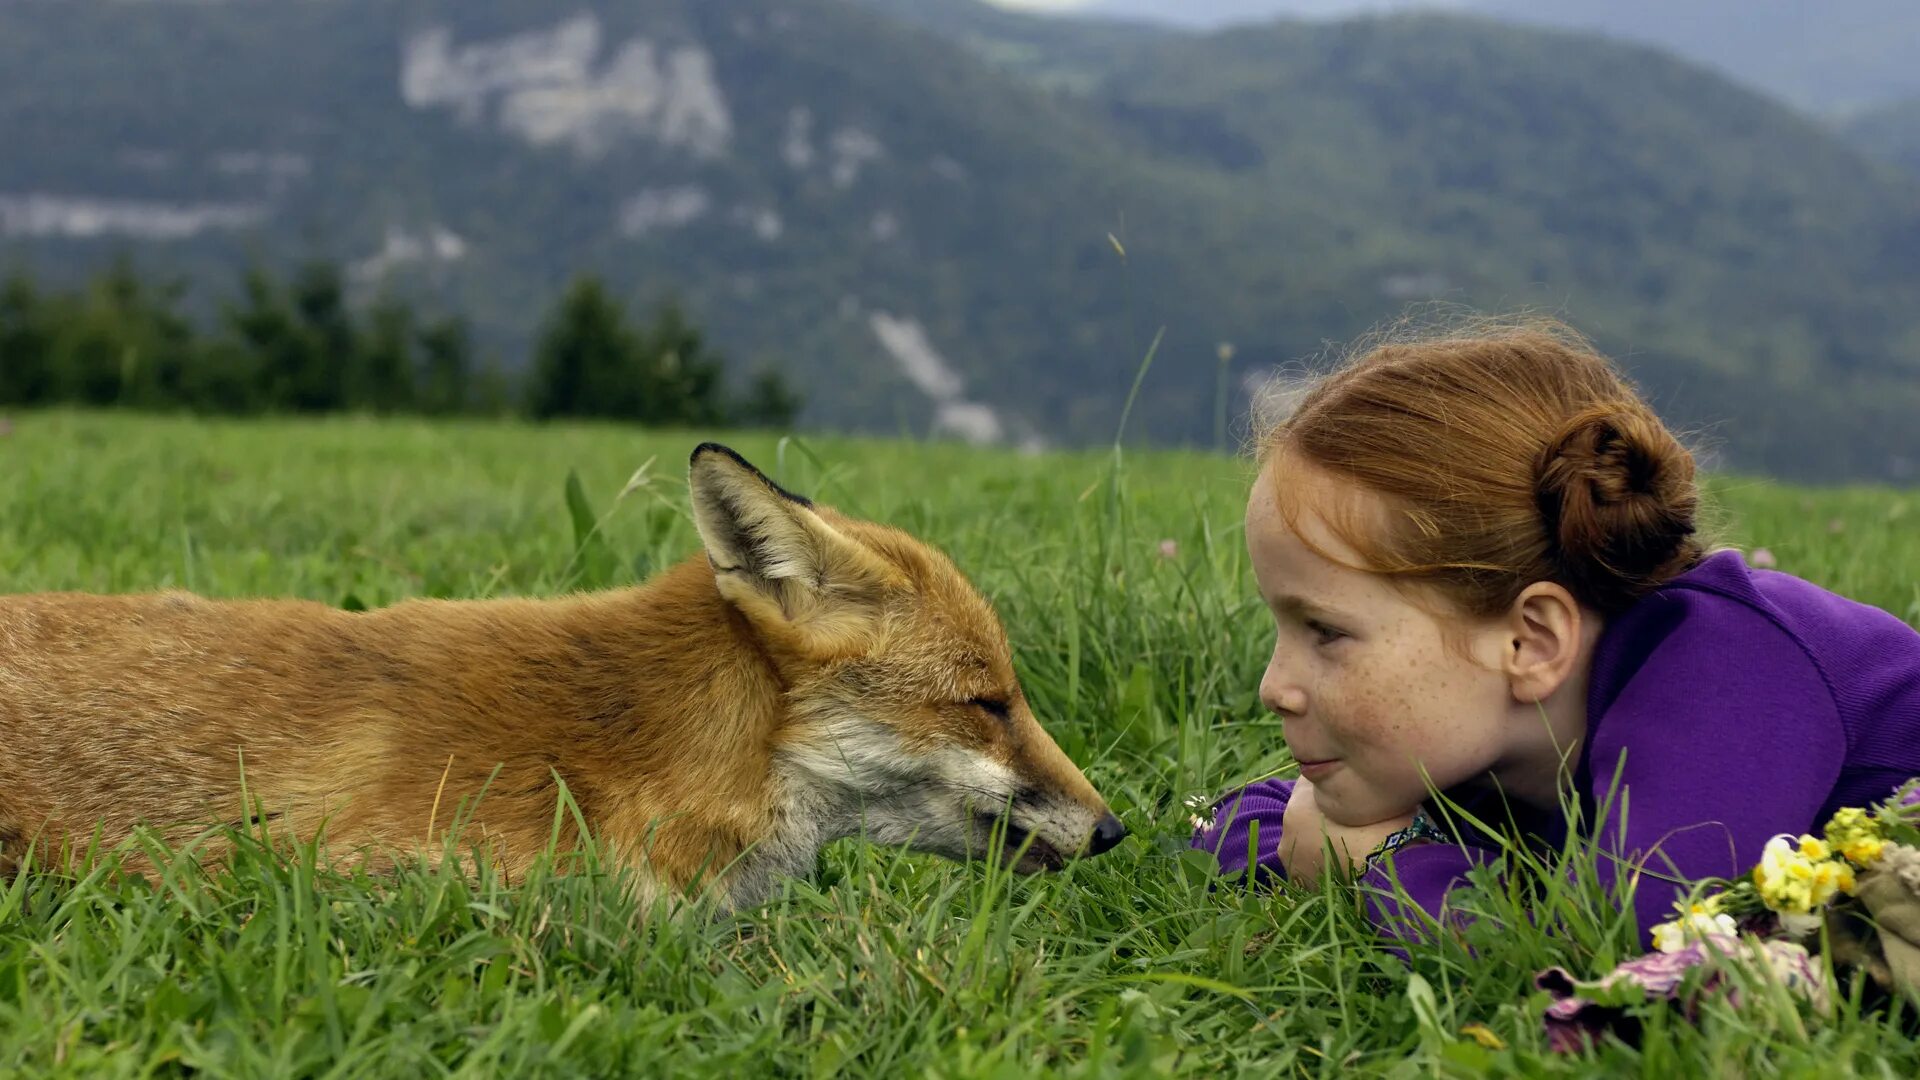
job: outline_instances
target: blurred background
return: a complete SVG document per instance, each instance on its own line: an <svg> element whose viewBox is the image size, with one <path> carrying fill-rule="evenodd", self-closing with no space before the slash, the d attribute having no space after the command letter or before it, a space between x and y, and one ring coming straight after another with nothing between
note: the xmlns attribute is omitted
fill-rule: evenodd
<svg viewBox="0 0 1920 1080"><path fill-rule="evenodd" d="M189 0L0 0L0 409L72 404L225 414L313 412L484 413L870 432L1038 447L1112 440L1136 372L1153 356L1127 436L1162 444L1231 448L1252 387L1275 372L1307 372L1339 343L1405 313L1534 311L1563 316L1623 362L1669 419L1699 434L1720 467L1811 481L1920 479L1920 6L1910 0L1468 0L1422 4L1328 0Z"/></svg>

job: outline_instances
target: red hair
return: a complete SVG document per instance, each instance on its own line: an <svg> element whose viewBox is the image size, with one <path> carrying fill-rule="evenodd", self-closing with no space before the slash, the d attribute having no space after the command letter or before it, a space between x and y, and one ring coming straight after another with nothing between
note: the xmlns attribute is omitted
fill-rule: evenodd
<svg viewBox="0 0 1920 1080"><path fill-rule="evenodd" d="M1374 494L1386 505L1386 528L1324 514L1327 525L1363 559L1358 568L1429 586L1465 613L1484 616L1504 611L1534 581L1558 581L1585 605L1614 614L1699 561L1705 551L1695 522L1700 507L1694 458L1616 368L1577 333L1555 320L1486 325L1414 341L1387 341L1362 350L1308 389L1288 416L1273 424L1259 440L1262 461L1273 462L1277 499L1289 523L1297 520L1300 486L1287 483L1286 464L1300 461Z"/></svg>

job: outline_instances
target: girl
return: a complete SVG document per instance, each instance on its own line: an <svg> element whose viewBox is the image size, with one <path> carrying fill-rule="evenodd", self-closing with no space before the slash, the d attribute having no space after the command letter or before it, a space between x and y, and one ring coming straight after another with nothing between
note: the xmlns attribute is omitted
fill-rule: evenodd
<svg viewBox="0 0 1920 1080"><path fill-rule="evenodd" d="M1631 879L1641 932L1668 917L1686 880L1743 873L1774 834L1811 831L1840 806L1876 803L1920 769L1920 634L1896 618L1787 575L1751 569L1734 550L1707 552L1698 533L1694 460L1606 360L1566 327L1546 322L1372 348L1319 382L1260 443L1261 470L1249 500L1245 529L1254 572L1279 634L1259 689L1301 770L1299 780L1265 780L1222 798L1192 843L1217 854L1222 872L1317 879L1327 850L1373 886L1372 918L1388 933L1410 937L1418 923L1377 895L1394 879L1431 916L1488 848L1447 836L1423 805L1432 791L1549 843L1565 838L1561 793L1570 784L1582 805L1581 828L1598 832L1603 877Z"/></svg>

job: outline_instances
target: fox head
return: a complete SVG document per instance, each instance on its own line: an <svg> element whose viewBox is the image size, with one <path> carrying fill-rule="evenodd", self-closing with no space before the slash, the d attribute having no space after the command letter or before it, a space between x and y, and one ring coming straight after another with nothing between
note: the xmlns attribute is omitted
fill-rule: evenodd
<svg viewBox="0 0 1920 1080"><path fill-rule="evenodd" d="M852 519L783 490L729 448L705 443L691 456L690 485L694 515L720 594L738 611L780 676L786 695L774 753L790 812L818 820L827 836L854 835L960 858L1001 850L1023 872L1058 868L1069 858L1105 852L1127 834L1101 797L1035 720L1016 677L1004 629L988 604L944 555L898 530Z"/></svg>

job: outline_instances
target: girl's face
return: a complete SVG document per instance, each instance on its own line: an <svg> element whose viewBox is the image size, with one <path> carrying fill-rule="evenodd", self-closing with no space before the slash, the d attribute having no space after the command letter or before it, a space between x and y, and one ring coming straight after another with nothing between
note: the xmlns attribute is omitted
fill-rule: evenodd
<svg viewBox="0 0 1920 1080"><path fill-rule="evenodd" d="M1262 703L1283 720L1284 737L1327 818L1336 824L1359 827L1409 813L1428 795L1429 785L1443 789L1492 770L1507 751L1507 734L1517 702L1499 660L1510 638L1502 621L1449 618L1444 624L1383 577L1341 565L1362 562L1310 509L1303 509L1296 523L1314 544L1310 546L1289 527L1276 502L1273 467L1270 463L1254 486L1246 518L1247 542L1259 588L1278 627L1276 645L1259 687ZM1378 499L1317 469L1293 463L1283 481L1301 491L1303 507L1343 506L1369 514L1385 513Z"/></svg>

